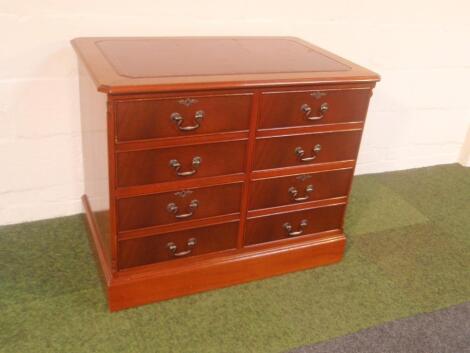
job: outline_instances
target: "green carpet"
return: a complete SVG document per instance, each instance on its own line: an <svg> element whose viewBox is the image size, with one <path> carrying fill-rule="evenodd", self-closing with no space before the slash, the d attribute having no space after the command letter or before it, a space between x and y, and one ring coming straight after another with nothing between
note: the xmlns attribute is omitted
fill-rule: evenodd
<svg viewBox="0 0 470 353"><path fill-rule="evenodd" d="M0 352L70 352L207 353L282 352L301 346L327 340L395 319L433 311L470 300L470 170L454 164L413 170L356 177L347 218L348 249L344 261L339 264L154 304L110 314L107 310L105 299L87 238L82 215L17 225L0 227Z"/></svg>

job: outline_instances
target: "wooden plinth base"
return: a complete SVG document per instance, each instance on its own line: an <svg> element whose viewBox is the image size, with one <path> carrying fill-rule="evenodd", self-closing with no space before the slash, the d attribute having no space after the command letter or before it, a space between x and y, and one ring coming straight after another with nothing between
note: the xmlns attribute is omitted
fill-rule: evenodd
<svg viewBox="0 0 470 353"><path fill-rule="evenodd" d="M113 274L103 252L97 226L85 195L83 201L91 237L104 277L107 290L109 307L111 311L115 311L144 304L229 286L295 271L307 269L340 261L343 257L345 246L345 235L338 231L327 232L311 236L306 236L275 242L271 244L262 244L241 249L160 263L129 270L120 271Z"/></svg>

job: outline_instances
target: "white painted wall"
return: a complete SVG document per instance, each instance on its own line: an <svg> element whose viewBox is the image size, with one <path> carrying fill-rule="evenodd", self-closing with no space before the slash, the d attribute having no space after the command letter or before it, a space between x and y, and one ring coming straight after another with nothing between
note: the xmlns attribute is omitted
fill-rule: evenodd
<svg viewBox="0 0 470 353"><path fill-rule="evenodd" d="M136 0L132 1L90 0L0 0L0 224L4 224L72 214L81 212L80 196L83 189L79 120L78 88L76 61L68 40L76 36L161 35L282 35L298 36L379 72L382 76L372 101L357 171L364 173L457 162L470 121L470 2L466 0L437 1L433 0L395 1L359 0L298 0L284 1L262 0L209 0L187 1Z"/></svg>
<svg viewBox="0 0 470 353"><path fill-rule="evenodd" d="M470 167L470 128L469 126L467 133L464 143L461 150L460 156L459 163L463 165L463 166Z"/></svg>

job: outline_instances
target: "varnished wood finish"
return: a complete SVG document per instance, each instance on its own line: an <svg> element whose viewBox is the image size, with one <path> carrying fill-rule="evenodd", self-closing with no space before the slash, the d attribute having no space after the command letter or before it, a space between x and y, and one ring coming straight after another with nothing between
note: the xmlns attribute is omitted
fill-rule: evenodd
<svg viewBox="0 0 470 353"><path fill-rule="evenodd" d="M161 38L144 38L131 40L113 39L103 39L96 42L96 46L104 53L111 65L119 75L128 77L133 79L154 77L208 76L228 74L249 74L295 72L328 71L350 71L350 67L340 62L331 59L317 51L309 50L309 47L294 39L286 38L282 39L260 38L222 38ZM129 57L129 50L137 54ZM191 56L191 65L186 64ZM214 47L218 49L216 53L212 52Z"/></svg>
<svg viewBox="0 0 470 353"><path fill-rule="evenodd" d="M256 143L254 169L258 170L324 163L328 162L353 160L356 158L362 133L359 129L354 131L332 132L324 133L296 135L258 139ZM305 157L310 157L317 156L313 161L302 162L295 152L297 147L301 147L305 152ZM312 151L316 145L320 145L321 149L317 154ZM282 151L282 153L276 152L277 151Z"/></svg>
<svg viewBox="0 0 470 353"><path fill-rule="evenodd" d="M111 266L110 262L108 258L109 254L106 254L107 249L106 251L105 247L110 245L103 242L100 228L92 210L87 196L83 195L81 199L84 209L86 222L88 226L90 238L91 246L94 251L98 263L102 271L101 272L104 282L107 287L110 287L113 277Z"/></svg>
<svg viewBox="0 0 470 353"><path fill-rule="evenodd" d="M274 241L291 237L286 229L285 225L289 223L292 227L292 232L302 233L296 237L304 236L331 230L340 230L345 204L340 204L321 207L294 212L282 213L267 216L248 219L245 237L245 244L249 245L266 242ZM301 224L306 219L306 226L302 227Z"/></svg>
<svg viewBox="0 0 470 353"><path fill-rule="evenodd" d="M140 140L121 142L116 143L115 148L116 152L122 152L146 149L150 149L166 147L173 147L188 146L222 142L235 141L242 141L248 139L248 131L234 131L230 132L223 132L215 134L197 134L190 137L186 136L166 137L155 139L150 139L144 141Z"/></svg>
<svg viewBox="0 0 470 353"><path fill-rule="evenodd" d="M208 38L79 38L71 42L79 56L86 193L83 200L92 241L104 274L110 310L116 310L340 261L344 251L343 221L368 103L372 89L379 78L377 74L296 38L255 37ZM314 116L324 102L329 106L320 120L308 121L305 115ZM304 148L303 159L317 155L313 160L301 162L295 147ZM303 104L309 104L310 114L300 109ZM193 175L177 176L193 169L197 171ZM183 129L197 123L199 127L188 130ZM312 151L318 143L322 150ZM194 165L194 157L200 157L200 161ZM203 52L212 55L194 55Z"/></svg>
<svg viewBox="0 0 470 353"><path fill-rule="evenodd" d="M239 183L203 188L184 189L165 193L156 194L125 198L118 200L118 222L119 230L127 230L171 223L181 222L220 215L238 213L240 212L240 200L242 184ZM173 205L179 209L175 211L168 205ZM191 208L192 203L198 207Z"/></svg>
<svg viewBox="0 0 470 353"><path fill-rule="evenodd" d="M296 204L308 202L316 200L333 198L348 195L352 174L352 168L324 172L310 173L296 175L284 177L280 177L257 180L252 182L249 206L250 209L260 209L274 207L291 204ZM295 196L293 188L298 192ZM313 190L309 191L311 186ZM304 198L306 200L298 200Z"/></svg>
<svg viewBox="0 0 470 353"><path fill-rule="evenodd" d="M109 306L112 311L123 309L152 302L229 286L295 271L303 270L318 266L336 263L342 259L345 246L345 237L340 233L330 233L322 237L305 238L300 242L290 242L270 245L265 247L258 247L246 248L237 252L217 254L217 256L204 259L200 256L183 260L160 263L139 271L126 271L114 279L109 290Z"/></svg>
<svg viewBox="0 0 470 353"><path fill-rule="evenodd" d="M124 141L179 136L190 136L194 135L230 131L247 131L249 123L251 99L250 94L233 94L229 95L195 96L187 97L183 96L172 98L146 100L124 101L117 103L116 121L117 141ZM183 119L180 128L195 127L197 123L199 127L189 131L179 129L178 125L171 118L177 112ZM195 119L197 112L202 112L202 120L198 123Z"/></svg>
<svg viewBox="0 0 470 353"><path fill-rule="evenodd" d="M160 182L184 180L219 175L238 173L244 171L244 165L246 154L246 142L238 141L196 146L191 146L124 152L117 153L117 174L118 186L122 187L127 186L150 184ZM174 167L170 166L170 160L178 160L181 164L181 172L187 172L193 170L197 170L192 176L178 176ZM194 167L192 161L196 157L201 157L201 162L198 167Z"/></svg>
<svg viewBox="0 0 470 353"><path fill-rule="evenodd" d="M294 212L298 211L326 206L341 204L346 204L348 200L348 196L342 196L326 199L316 200L293 204L288 204L280 206L273 207L253 210L249 210L247 214L247 218L249 219L267 216L275 214ZM342 224L340 228L342 229Z"/></svg>
<svg viewBox="0 0 470 353"><path fill-rule="evenodd" d="M176 223L165 224L143 228L139 228L131 230L119 232L118 235L118 239L129 239L149 236L157 234L164 234L170 232L178 231L189 230L197 228L201 228L224 223L236 221L240 221L240 215L237 213L230 213L232 214L227 214L215 216L207 218L190 220L184 222Z"/></svg>
<svg viewBox="0 0 470 353"><path fill-rule="evenodd" d="M84 165L85 192L87 196L87 208L92 213L87 217L92 217L95 221L96 230L94 234L99 242L101 250L108 267L111 268L113 235L112 226L113 215L111 201L113 190L109 188L109 169L112 168L112 153L108 149L107 116L107 107L106 96L98 93L81 63L79 63L79 84L81 100L80 105L82 116L81 122L83 147L82 149Z"/></svg>
<svg viewBox="0 0 470 353"><path fill-rule="evenodd" d="M201 228L146 237L120 241L119 246L119 266L121 269L163 261L174 260L178 260L184 257L194 256L206 253L235 248L236 246L238 230L238 222L232 222L219 225ZM176 256L171 250L168 245L174 243L176 247L176 254L188 253L180 257ZM195 239L195 246L188 246L188 243L191 239Z"/></svg>
<svg viewBox="0 0 470 353"><path fill-rule="evenodd" d="M85 63L99 91L115 95L119 94L219 89L250 88L336 83L374 83L379 80L379 75L334 54L297 38L287 37L243 37L145 38L102 38L77 38L71 42L78 55ZM161 64L168 68L168 72L157 74ZM142 72L142 60L145 60L145 67L150 67L150 72ZM133 42L142 40L148 44L136 47ZM115 64L121 57L125 60L121 65ZM227 42L231 43L230 51L226 51ZM193 73L196 65L200 73ZM172 48L168 53L168 41Z"/></svg>
<svg viewBox="0 0 470 353"><path fill-rule="evenodd" d="M264 129L256 131L256 136L260 138L280 136L296 135L301 134L313 133L332 132L337 131L358 130L362 130L364 126L364 122L348 122L346 123L328 124L312 125L306 126L302 125L277 128L269 129Z"/></svg>
<svg viewBox="0 0 470 353"><path fill-rule="evenodd" d="M314 164L305 164L292 166L279 169L255 170L251 173L253 180L263 179L281 176L285 176L305 174L316 172L348 168L355 168L355 160L348 160L346 161L337 161L326 163Z"/></svg>
<svg viewBox="0 0 470 353"><path fill-rule="evenodd" d="M259 129L265 129L295 126L306 126L364 121L366 114L371 91L367 89L333 90L312 89L304 91L295 91L267 92L263 94L260 114ZM311 109L311 113L308 116L301 108L305 106ZM321 106L326 103L329 109L325 112L321 114ZM319 119L317 120L308 120L309 117Z"/></svg>
<svg viewBox="0 0 470 353"><path fill-rule="evenodd" d="M167 182L163 182L156 184L141 185L129 187L123 187L116 190L115 193L116 197L120 198L141 195L160 192L173 191L184 189L188 189L200 187L219 185L241 182L245 180L245 176L242 172L238 173L220 176L214 176L210 177L180 180L171 181Z"/></svg>
<svg viewBox="0 0 470 353"><path fill-rule="evenodd" d="M248 144L247 149L247 159L245 167L245 177L242 197L241 210L240 226L239 230L238 243L238 248L243 248L245 230L246 226L246 217L248 210L248 202L250 195L250 190L251 186L250 182L251 172L253 168L254 153L253 153L255 146L256 142L255 135L256 137L256 132L260 99L261 94L258 90L254 95L251 115L250 126L250 132Z"/></svg>

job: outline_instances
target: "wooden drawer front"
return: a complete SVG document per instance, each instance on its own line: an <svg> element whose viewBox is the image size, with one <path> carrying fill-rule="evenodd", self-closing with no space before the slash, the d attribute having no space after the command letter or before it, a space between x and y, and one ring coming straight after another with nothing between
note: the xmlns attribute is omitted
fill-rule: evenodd
<svg viewBox="0 0 470 353"><path fill-rule="evenodd" d="M246 141L236 141L192 146L165 148L139 151L125 152L121 152L117 154L117 170L118 186L122 187L127 186L148 184L167 181L184 180L195 178L243 172L244 168ZM177 173L182 174L186 173L192 175L177 175Z"/></svg>
<svg viewBox="0 0 470 353"><path fill-rule="evenodd" d="M226 214L237 213L240 211L240 202L242 183L211 187L176 191L164 193L120 199L118 202L118 226L121 231L172 223Z"/></svg>
<svg viewBox="0 0 470 353"><path fill-rule="evenodd" d="M264 138L256 140L254 170L278 168L336 161L353 160L356 158L360 142L361 135L361 131L347 131L345 132L321 133L280 137ZM302 162L301 158L306 160Z"/></svg>
<svg viewBox="0 0 470 353"><path fill-rule="evenodd" d="M275 178L253 181L252 185L249 205L249 209L260 209L298 203L344 196L348 194L350 184L353 173L351 169L339 170L293 176Z"/></svg>
<svg viewBox="0 0 470 353"><path fill-rule="evenodd" d="M177 98L150 100L137 100L117 103L116 126L118 141L125 141L166 137L180 136L227 131L248 130L251 107L251 94L241 94L237 95L227 95L191 98Z"/></svg>
<svg viewBox="0 0 470 353"><path fill-rule="evenodd" d="M245 244L248 245L278 240L293 237L311 234L329 230L340 229L341 227L345 205L334 205L307 210L249 219L247 223L245 238ZM291 235L288 234L290 231Z"/></svg>
<svg viewBox="0 0 470 353"><path fill-rule="evenodd" d="M363 121L366 115L371 92L369 89L354 89L350 90L336 90L314 91L292 92L274 92L264 93L262 97L260 120L258 128L263 129L320 124L328 124L346 122L354 122Z"/></svg>
<svg viewBox="0 0 470 353"><path fill-rule="evenodd" d="M154 236L124 240L119 242L118 256L119 260L119 268L125 268L181 258L229 249L236 248L238 228L238 222L232 222L208 227L163 234ZM173 245L177 247L172 251Z"/></svg>

